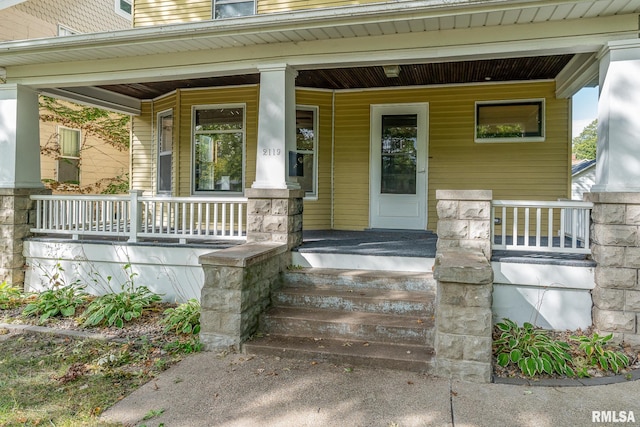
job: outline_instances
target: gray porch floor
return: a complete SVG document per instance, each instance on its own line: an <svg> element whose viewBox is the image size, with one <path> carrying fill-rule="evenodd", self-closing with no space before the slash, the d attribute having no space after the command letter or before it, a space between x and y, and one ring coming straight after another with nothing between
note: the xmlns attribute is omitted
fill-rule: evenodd
<svg viewBox="0 0 640 427"><path fill-rule="evenodd" d="M306 230L303 234L303 244L296 250L302 253L313 253L346 254L376 256L389 256L435 258L436 251L437 235L430 231L380 230L350 231L328 230ZM565 254L524 251L493 251L492 256L492 261L516 263L568 265L588 266L596 264L585 254Z"/></svg>

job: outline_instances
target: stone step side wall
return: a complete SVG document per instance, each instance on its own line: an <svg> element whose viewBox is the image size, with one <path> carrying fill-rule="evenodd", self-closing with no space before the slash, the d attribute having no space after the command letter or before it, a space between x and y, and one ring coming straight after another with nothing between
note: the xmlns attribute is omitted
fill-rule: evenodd
<svg viewBox="0 0 640 427"><path fill-rule="evenodd" d="M585 194L585 199L594 203L592 215L592 255L597 264L595 271L595 287L592 292L593 302L593 320L595 328L603 334L613 333L617 341L623 341L635 347L640 347L640 193L624 192L625 193L595 192Z"/></svg>

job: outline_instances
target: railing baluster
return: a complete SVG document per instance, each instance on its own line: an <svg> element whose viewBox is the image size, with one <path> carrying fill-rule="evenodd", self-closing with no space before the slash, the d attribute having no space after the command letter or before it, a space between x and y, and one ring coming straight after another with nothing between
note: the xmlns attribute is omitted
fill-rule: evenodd
<svg viewBox="0 0 640 427"><path fill-rule="evenodd" d="M554 208L549 208L548 211L548 240L547 247L551 248L552 246L553 248L553 241L554 237L553 232L554 212Z"/></svg>

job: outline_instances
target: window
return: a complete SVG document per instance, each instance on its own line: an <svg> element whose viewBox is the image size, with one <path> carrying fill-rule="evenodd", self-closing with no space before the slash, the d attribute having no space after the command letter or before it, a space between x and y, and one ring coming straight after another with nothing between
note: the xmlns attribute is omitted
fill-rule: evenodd
<svg viewBox="0 0 640 427"><path fill-rule="evenodd" d="M60 149L60 154L57 161L57 181L63 183L79 184L80 179L79 172L80 148L81 134L80 130L60 127L58 129L58 142Z"/></svg>
<svg viewBox="0 0 640 427"><path fill-rule="evenodd" d="M214 19L218 19L229 18L253 15L255 14L255 0L214 0L213 3Z"/></svg>
<svg viewBox="0 0 640 427"><path fill-rule="evenodd" d="M290 181L298 183L305 192L305 197L309 198L313 198L317 196L317 158L316 154L317 150L317 107L299 107L296 111L296 151L289 152L289 175Z"/></svg>
<svg viewBox="0 0 640 427"><path fill-rule="evenodd" d="M67 36L75 34L79 34L81 33L77 31L65 26L61 24L58 24L58 36Z"/></svg>
<svg viewBox="0 0 640 427"><path fill-rule="evenodd" d="M194 107L193 114L193 174L193 193L215 192L242 193L244 188L243 176L245 133L245 127L244 106L232 105L234 106L210 106Z"/></svg>
<svg viewBox="0 0 640 427"><path fill-rule="evenodd" d="M475 142L531 142L544 141L544 100L538 100L483 102L476 102L476 125Z"/></svg>
<svg viewBox="0 0 640 427"><path fill-rule="evenodd" d="M115 10L117 14L125 18L130 19L131 19L132 15L132 6L133 0L114 0L115 4Z"/></svg>
<svg viewBox="0 0 640 427"><path fill-rule="evenodd" d="M171 194L172 186L172 160L173 138L173 119L172 110L158 113L158 142L157 185L157 193Z"/></svg>

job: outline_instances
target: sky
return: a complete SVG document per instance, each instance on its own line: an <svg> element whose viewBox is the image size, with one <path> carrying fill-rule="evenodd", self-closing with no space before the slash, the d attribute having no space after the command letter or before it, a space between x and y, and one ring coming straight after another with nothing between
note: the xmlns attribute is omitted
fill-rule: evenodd
<svg viewBox="0 0 640 427"><path fill-rule="evenodd" d="M594 88L585 87L575 94L573 98L573 111L572 134L572 138L578 136L587 125L597 118L598 87Z"/></svg>

